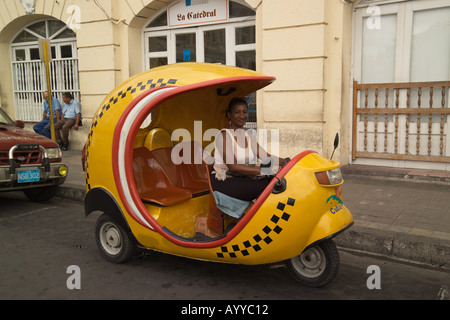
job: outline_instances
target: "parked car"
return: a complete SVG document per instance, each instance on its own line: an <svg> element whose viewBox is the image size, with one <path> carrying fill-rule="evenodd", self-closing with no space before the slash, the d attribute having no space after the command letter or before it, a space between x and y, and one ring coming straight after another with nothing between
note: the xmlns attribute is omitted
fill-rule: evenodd
<svg viewBox="0 0 450 320"><path fill-rule="evenodd" d="M68 167L62 163L62 154L56 142L30 131L24 130L25 124L21 121L13 121L1 107L0 109L0 192L13 191L23 191L28 198L33 201L43 201L48 200L56 194L57 187L65 182L68 172Z"/></svg>

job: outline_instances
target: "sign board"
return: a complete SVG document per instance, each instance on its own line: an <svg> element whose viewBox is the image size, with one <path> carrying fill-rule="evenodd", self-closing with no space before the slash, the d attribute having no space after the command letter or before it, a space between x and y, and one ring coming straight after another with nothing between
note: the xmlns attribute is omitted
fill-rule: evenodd
<svg viewBox="0 0 450 320"><path fill-rule="evenodd" d="M50 63L52 60L51 47L51 43L49 39L39 39L39 52L41 60L45 65L47 85L47 89L49 100L48 98L49 110L49 118L52 119L53 117L53 110L52 99L51 84ZM55 136L55 132L54 121L50 121L51 137L53 141L56 141Z"/></svg>
<svg viewBox="0 0 450 320"><path fill-rule="evenodd" d="M181 0L172 4L167 10L168 20L168 27L178 27L212 23L225 22L229 20L229 0Z"/></svg>

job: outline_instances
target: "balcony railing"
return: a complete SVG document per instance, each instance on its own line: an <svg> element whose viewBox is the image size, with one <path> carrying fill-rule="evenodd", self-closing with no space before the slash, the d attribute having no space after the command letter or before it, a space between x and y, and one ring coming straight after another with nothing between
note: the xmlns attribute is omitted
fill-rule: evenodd
<svg viewBox="0 0 450 320"><path fill-rule="evenodd" d="M38 61L26 62L12 62L12 68L14 83L14 94L16 115L16 119L26 121L40 121L42 118L43 106L42 94L44 90L47 90L47 85L45 73L45 68L42 62ZM80 101L80 90L78 74L78 59L62 59L60 60L54 60L50 63L51 83L53 95L62 103L62 93L67 92L71 92L74 96L75 100Z"/></svg>
<svg viewBox="0 0 450 320"><path fill-rule="evenodd" d="M353 134L352 159L363 158L425 161L450 163L449 119L450 119L449 94L450 81L442 82L393 83L360 84L355 81L353 85Z"/></svg>

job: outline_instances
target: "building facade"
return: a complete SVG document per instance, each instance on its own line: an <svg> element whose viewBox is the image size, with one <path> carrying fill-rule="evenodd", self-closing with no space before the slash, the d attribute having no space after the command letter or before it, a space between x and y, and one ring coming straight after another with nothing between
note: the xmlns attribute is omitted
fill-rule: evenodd
<svg viewBox="0 0 450 320"><path fill-rule="evenodd" d="M5 0L0 3L0 56L3 62L0 66L0 100L3 108L14 118L24 120L30 128L42 115L42 91L46 89L42 65L39 61L38 39L49 38L52 45L52 90L58 98L65 91L70 91L81 101L84 127L71 133L71 147L81 149L86 139L92 118L105 96L127 78L160 65L189 61L219 63L252 69L277 78L276 82L250 97L255 111L250 113L257 129L279 129L280 156L292 156L306 149L313 149L326 156L331 156L335 134L340 133L341 143L334 157L344 164L351 163L450 170L450 141L448 137L450 54L450 0L226 0L99 0L87 1L65 0Z"/></svg>

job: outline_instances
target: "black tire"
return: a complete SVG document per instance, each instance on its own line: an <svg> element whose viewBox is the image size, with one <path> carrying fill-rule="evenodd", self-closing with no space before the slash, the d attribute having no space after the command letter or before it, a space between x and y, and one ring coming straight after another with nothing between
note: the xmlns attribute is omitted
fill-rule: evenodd
<svg viewBox="0 0 450 320"><path fill-rule="evenodd" d="M24 190L24 193L30 201L36 202L40 202L47 201L54 197L56 194L58 186L51 186L49 187L41 187L30 189L28 189Z"/></svg>
<svg viewBox="0 0 450 320"><path fill-rule="evenodd" d="M297 281L303 285L316 288L325 286L333 280L338 273L340 262L339 252L332 240L327 240L319 244L307 249L300 255L286 261L286 265L289 272L293 277Z"/></svg>
<svg viewBox="0 0 450 320"><path fill-rule="evenodd" d="M95 230L95 234L98 247L103 257L110 262L118 263L123 263L131 259L137 251L137 246L134 237L123 229L121 225L104 213L98 218Z"/></svg>

